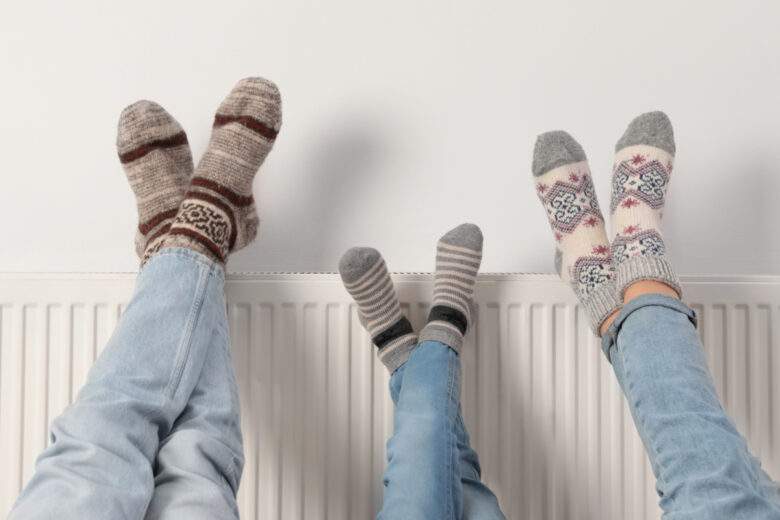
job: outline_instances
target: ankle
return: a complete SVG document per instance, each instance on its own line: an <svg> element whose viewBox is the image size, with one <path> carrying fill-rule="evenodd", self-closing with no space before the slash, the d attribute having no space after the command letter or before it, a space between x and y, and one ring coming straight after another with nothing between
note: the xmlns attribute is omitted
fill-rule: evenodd
<svg viewBox="0 0 780 520"><path fill-rule="evenodd" d="M600 327L599 332L599 336L604 336L616 318L619 313L620 309L621 308L617 308L606 318Z"/></svg>
<svg viewBox="0 0 780 520"><path fill-rule="evenodd" d="M674 288L665 283L653 280L640 280L628 286L624 293L624 304L626 304L632 300L646 294L659 294L678 299L681 297Z"/></svg>

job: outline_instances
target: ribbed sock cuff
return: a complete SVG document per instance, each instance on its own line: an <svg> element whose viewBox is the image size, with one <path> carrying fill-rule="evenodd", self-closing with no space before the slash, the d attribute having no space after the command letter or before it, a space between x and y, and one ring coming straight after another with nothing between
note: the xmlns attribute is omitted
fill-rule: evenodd
<svg viewBox="0 0 780 520"><path fill-rule="evenodd" d="M379 359L386 367L391 375L402 365L406 362L414 349L418 343L417 336L412 334L399 339L398 343L385 346L379 353Z"/></svg>
<svg viewBox="0 0 780 520"><path fill-rule="evenodd" d="M437 341L445 344L452 348L456 353L460 353L464 336L452 325L445 322L435 321L431 321L422 330L419 337L419 342L430 341Z"/></svg>
<svg viewBox="0 0 780 520"><path fill-rule="evenodd" d="M613 312L621 307L622 303L622 299L618 298L618 294L614 282L610 281L602 285L588 294L581 302L591 320L591 328L596 336L600 336L600 328L603 323Z"/></svg>
<svg viewBox="0 0 780 520"><path fill-rule="evenodd" d="M617 290L617 295L622 299L626 288L637 281L648 280L661 282L670 286L682 297L682 291L680 282L671 264L665 257L648 255L649 256L638 256L630 258L617 265L615 283Z"/></svg>

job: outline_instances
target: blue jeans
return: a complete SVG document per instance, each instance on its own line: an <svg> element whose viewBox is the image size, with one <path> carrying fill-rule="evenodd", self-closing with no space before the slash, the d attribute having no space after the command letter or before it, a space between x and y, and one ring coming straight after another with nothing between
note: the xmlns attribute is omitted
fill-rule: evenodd
<svg viewBox="0 0 780 520"><path fill-rule="evenodd" d="M460 409L460 360L457 354L445 344L435 341L427 341L419 344L413 351L407 362L394 372L390 381L390 394L395 405L394 418L394 433L387 445L388 464L384 476L385 488L383 506L378 518L382 520L461 520L501 520L505 518L494 495L480 480L480 468L476 452L471 447Z"/></svg>
<svg viewBox="0 0 780 520"><path fill-rule="evenodd" d="M36 461L36 469L10 514L10 519L49 519L238 518L235 497L243 461L236 389L229 356L223 268L197 253L184 249L166 249L151 259L137 278L135 292L106 347L92 369L76 400L51 425L52 442Z"/></svg>
<svg viewBox="0 0 780 520"><path fill-rule="evenodd" d="M657 489L664 518L670 520L755 520L780 519L780 495L777 487L760 467L759 461L750 454L745 439L740 435L722 407L715 390L696 328L696 314L679 300L659 295L645 295L628 302L602 339L602 348L612 364L649 457L657 483Z"/></svg>

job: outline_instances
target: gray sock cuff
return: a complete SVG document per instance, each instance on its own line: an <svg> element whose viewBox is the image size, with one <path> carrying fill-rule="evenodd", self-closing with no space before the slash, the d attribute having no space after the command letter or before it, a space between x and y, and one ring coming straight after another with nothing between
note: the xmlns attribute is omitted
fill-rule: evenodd
<svg viewBox="0 0 780 520"><path fill-rule="evenodd" d="M589 293L585 298L581 299L582 304L591 319L591 328L596 336L600 336L600 328L604 321L616 310L622 306L622 299L617 296L619 295L613 282L608 282Z"/></svg>
<svg viewBox="0 0 780 520"><path fill-rule="evenodd" d="M386 367L391 375L402 365L406 362L414 349L418 345L417 337L415 336L395 346L387 347L379 352L379 359Z"/></svg>
<svg viewBox="0 0 780 520"><path fill-rule="evenodd" d="M422 330L419 336L419 342L421 343L425 341L437 341L445 344L451 348L457 353L460 353L463 342L463 335L447 327L438 325L436 322L429 322Z"/></svg>
<svg viewBox="0 0 780 520"><path fill-rule="evenodd" d="M649 256L637 256L628 259L618 265L616 271L616 282L617 294L622 298L626 288L637 281L648 280L661 282L668 285L674 289L681 298L682 290L680 282L671 264L665 257L661 256L647 255Z"/></svg>

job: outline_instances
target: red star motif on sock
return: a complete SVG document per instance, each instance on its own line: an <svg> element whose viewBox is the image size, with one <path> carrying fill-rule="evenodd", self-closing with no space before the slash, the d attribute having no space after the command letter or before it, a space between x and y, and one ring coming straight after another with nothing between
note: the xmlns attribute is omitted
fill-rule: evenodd
<svg viewBox="0 0 780 520"><path fill-rule="evenodd" d="M632 164L637 165L642 163L646 160L644 156L640 154L635 154L631 159Z"/></svg>
<svg viewBox="0 0 780 520"><path fill-rule="evenodd" d="M636 199L630 198L626 198L621 204L622 207L626 208L630 208L639 204L639 203Z"/></svg>
<svg viewBox="0 0 780 520"><path fill-rule="evenodd" d="M608 254L609 251L609 247L605 245L598 245L594 247L593 248L592 253L598 255L604 255Z"/></svg>
<svg viewBox="0 0 780 520"><path fill-rule="evenodd" d="M635 225L630 225L623 229L623 234L627 235L631 235L635 233L640 230L640 227Z"/></svg>
<svg viewBox="0 0 780 520"><path fill-rule="evenodd" d="M540 184L537 185L537 190L540 194L544 194L548 188L546 185L540 183Z"/></svg>
<svg viewBox="0 0 780 520"><path fill-rule="evenodd" d="M575 182L579 182L580 178L576 173L570 173L569 177L570 181Z"/></svg>
<svg viewBox="0 0 780 520"><path fill-rule="evenodd" d="M594 227L598 224L598 220L595 216L590 216L584 223L586 226L590 227Z"/></svg>

